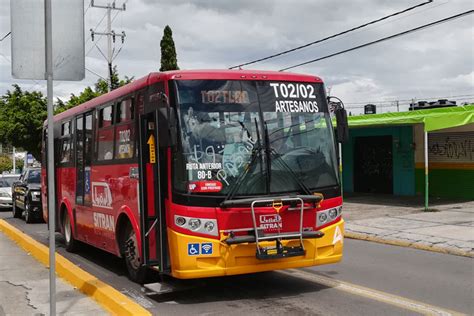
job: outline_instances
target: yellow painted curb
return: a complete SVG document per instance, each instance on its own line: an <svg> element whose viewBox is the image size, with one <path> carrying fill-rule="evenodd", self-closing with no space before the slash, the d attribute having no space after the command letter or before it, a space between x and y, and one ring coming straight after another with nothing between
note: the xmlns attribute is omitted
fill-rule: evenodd
<svg viewBox="0 0 474 316"><path fill-rule="evenodd" d="M391 239L384 239L379 237L371 236L366 234L356 233L346 231L344 235L346 238L353 239L370 241L379 243L404 247L408 247L417 249L447 254L449 254L467 257L474 258L474 254L472 253L461 250L449 249L440 247L418 244L408 241L399 240Z"/></svg>
<svg viewBox="0 0 474 316"><path fill-rule="evenodd" d="M132 300L109 285L101 281L92 275L81 269L71 262L56 252L56 273L62 278L85 294L91 297L107 310L113 314L118 315L151 315L151 313ZM25 234L5 221L0 218L0 231L1 231L44 265L49 267L49 248L38 242L29 236Z"/></svg>

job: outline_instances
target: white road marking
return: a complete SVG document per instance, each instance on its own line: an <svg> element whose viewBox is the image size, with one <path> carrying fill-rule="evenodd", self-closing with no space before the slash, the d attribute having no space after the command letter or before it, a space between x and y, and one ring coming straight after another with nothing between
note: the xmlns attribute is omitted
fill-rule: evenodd
<svg viewBox="0 0 474 316"><path fill-rule="evenodd" d="M452 316L459 315L464 315L462 313L435 306L399 296L372 289L342 281L326 277L301 270L289 269L291 270L283 270L277 272L297 277L313 282L332 288L337 289L352 294L365 297L371 299L399 307L426 315Z"/></svg>

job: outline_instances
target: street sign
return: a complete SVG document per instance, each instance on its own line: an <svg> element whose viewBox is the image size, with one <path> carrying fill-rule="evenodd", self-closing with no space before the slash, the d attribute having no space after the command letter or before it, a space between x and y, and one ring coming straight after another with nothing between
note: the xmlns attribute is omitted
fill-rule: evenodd
<svg viewBox="0 0 474 316"><path fill-rule="evenodd" d="M10 2L11 14L11 26L12 76L17 79L24 79L45 80L46 67L45 22L45 12L44 1L15 0ZM85 72L84 41L84 0L51 0L52 6L52 44L53 80L84 80Z"/></svg>

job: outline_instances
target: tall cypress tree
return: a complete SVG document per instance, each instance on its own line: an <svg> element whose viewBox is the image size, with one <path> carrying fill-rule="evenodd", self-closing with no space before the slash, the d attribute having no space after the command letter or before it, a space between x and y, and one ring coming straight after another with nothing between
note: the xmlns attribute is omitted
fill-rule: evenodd
<svg viewBox="0 0 474 316"><path fill-rule="evenodd" d="M172 36L172 32L171 28L167 25L164 29L164 33L160 43L161 49L161 66L160 71L179 70L176 53L175 46Z"/></svg>

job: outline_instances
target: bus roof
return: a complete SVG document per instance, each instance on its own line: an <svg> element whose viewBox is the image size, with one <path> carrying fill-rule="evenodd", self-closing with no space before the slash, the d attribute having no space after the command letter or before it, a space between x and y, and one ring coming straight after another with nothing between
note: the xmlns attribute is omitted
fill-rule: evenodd
<svg viewBox="0 0 474 316"><path fill-rule="evenodd" d="M322 82L321 78L314 76L286 72L251 70L174 70L176 71L158 72L151 73L124 86L107 93L59 114L54 116L54 121L56 122L79 113L81 113L100 105L113 101L156 82L164 80L201 80L205 79L214 80L257 80L280 81L318 82ZM46 121L43 123L46 125Z"/></svg>

